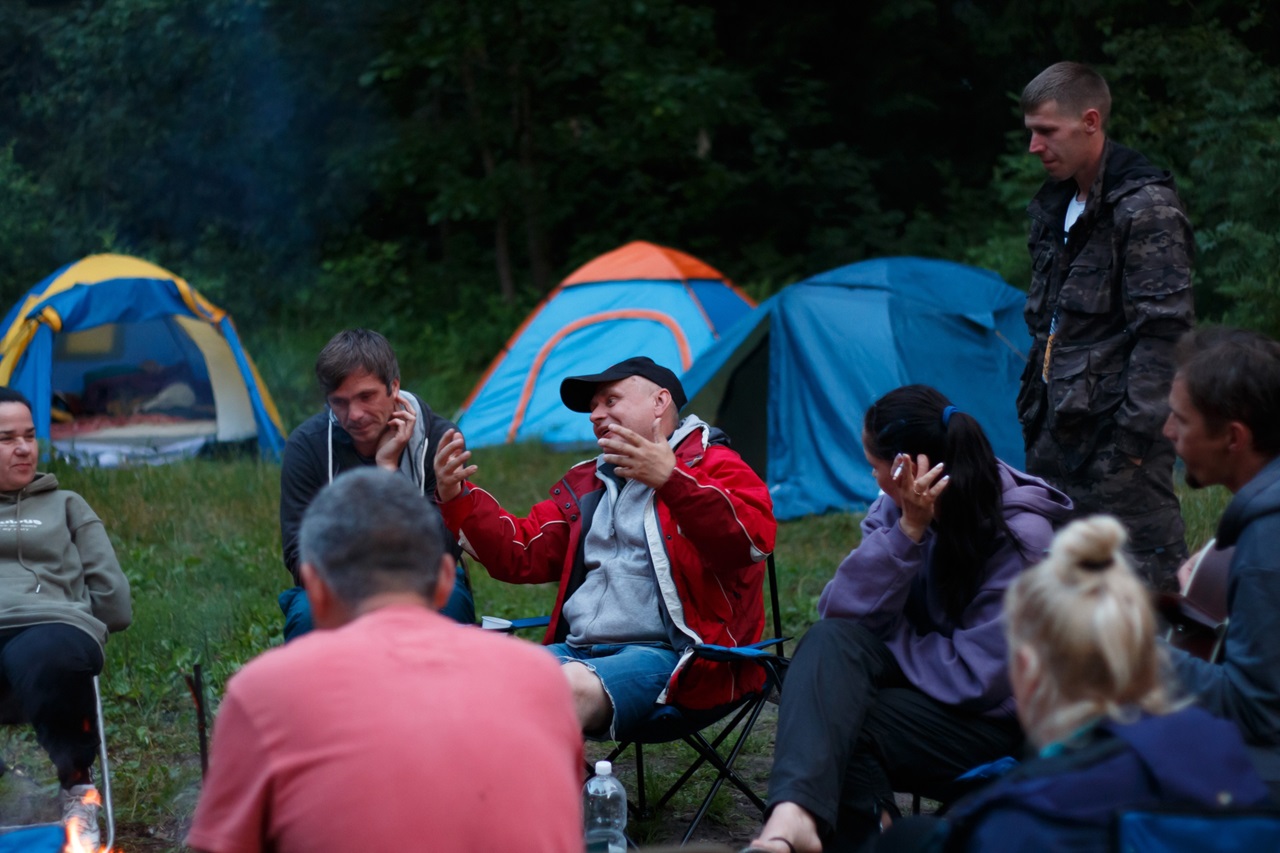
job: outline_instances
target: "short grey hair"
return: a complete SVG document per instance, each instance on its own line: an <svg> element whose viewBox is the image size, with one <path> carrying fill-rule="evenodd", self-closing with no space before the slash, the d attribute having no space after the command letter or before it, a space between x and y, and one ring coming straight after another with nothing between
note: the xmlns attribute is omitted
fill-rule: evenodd
<svg viewBox="0 0 1280 853"><path fill-rule="evenodd" d="M389 592L413 592L430 599L436 591L442 559L446 551L444 527L438 510L402 474L374 467L364 467L343 473L318 493L304 514L299 536L301 562L312 564L337 597L350 608L374 595Z"/></svg>

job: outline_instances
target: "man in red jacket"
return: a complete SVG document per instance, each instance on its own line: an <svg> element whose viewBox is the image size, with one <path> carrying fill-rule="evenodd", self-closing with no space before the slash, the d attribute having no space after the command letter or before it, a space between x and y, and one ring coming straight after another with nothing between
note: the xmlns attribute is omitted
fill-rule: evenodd
<svg viewBox="0 0 1280 853"><path fill-rule="evenodd" d="M692 659L691 646L698 643L737 646L757 642L763 629L762 564L773 547L776 527L767 486L728 445L723 435L695 416L678 417L687 397L675 374L646 357L633 357L597 374L565 378L560 393L567 408L589 414L602 454L571 469L523 519L506 512L493 496L467 482L476 471L461 433L445 433L435 456L437 495L445 522L463 546L497 579L517 583L559 582L558 596L546 639L570 683L583 730L587 735L618 737L646 718L657 703L673 702L687 708L708 709L725 705L758 685L761 675L751 668Z"/></svg>

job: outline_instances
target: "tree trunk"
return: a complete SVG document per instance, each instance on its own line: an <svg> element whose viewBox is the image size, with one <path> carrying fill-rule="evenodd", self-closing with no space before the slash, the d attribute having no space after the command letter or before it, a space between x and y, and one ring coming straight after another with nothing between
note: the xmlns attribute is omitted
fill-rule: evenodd
<svg viewBox="0 0 1280 853"><path fill-rule="evenodd" d="M498 215L495 224L495 261L499 282L500 292L504 301L509 304L514 303L515 297L514 277L510 252L509 227L507 214L503 212Z"/></svg>
<svg viewBox="0 0 1280 853"><path fill-rule="evenodd" d="M545 218L545 209L537 157L535 152L532 95L530 85L516 81L518 96L517 122L518 153L525 227L531 271L534 285L541 293L551 288L552 269Z"/></svg>
<svg viewBox="0 0 1280 853"><path fill-rule="evenodd" d="M492 181L496 170L496 159L484 132L484 123L476 92L476 88L471 62L465 59L461 65L460 74L466 97L468 116L479 152L485 178ZM494 224L494 242L495 262L501 297L509 304L515 302L515 289L510 246L509 219L504 201L500 198Z"/></svg>

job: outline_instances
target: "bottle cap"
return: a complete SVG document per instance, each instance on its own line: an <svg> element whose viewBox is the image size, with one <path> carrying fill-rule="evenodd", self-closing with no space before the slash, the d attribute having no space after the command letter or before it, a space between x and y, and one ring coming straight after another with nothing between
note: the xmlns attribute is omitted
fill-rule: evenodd
<svg viewBox="0 0 1280 853"><path fill-rule="evenodd" d="M596 762L595 769L595 774L603 776L612 775L612 766L610 761L606 760L600 760Z"/></svg>

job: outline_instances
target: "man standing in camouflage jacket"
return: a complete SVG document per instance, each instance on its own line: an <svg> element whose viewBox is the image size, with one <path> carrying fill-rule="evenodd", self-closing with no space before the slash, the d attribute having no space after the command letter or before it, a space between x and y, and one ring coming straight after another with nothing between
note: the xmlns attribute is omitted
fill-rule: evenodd
<svg viewBox="0 0 1280 853"><path fill-rule="evenodd" d="M1186 556L1180 507L1172 484L1173 448L1161 434L1174 367L1173 345L1195 323L1190 271L1194 237L1169 172L1158 169L1137 152L1108 140L1104 132L1112 101L1105 79L1081 63L1059 62L1040 73L1025 89L1020 100L1033 154L1040 158L1050 178L1028 206L1033 273L1024 314L1034 341L1017 402L1027 450L1026 470L1067 491L1080 514L1112 513L1126 524L1137 565L1156 588L1176 589L1175 571Z"/></svg>

